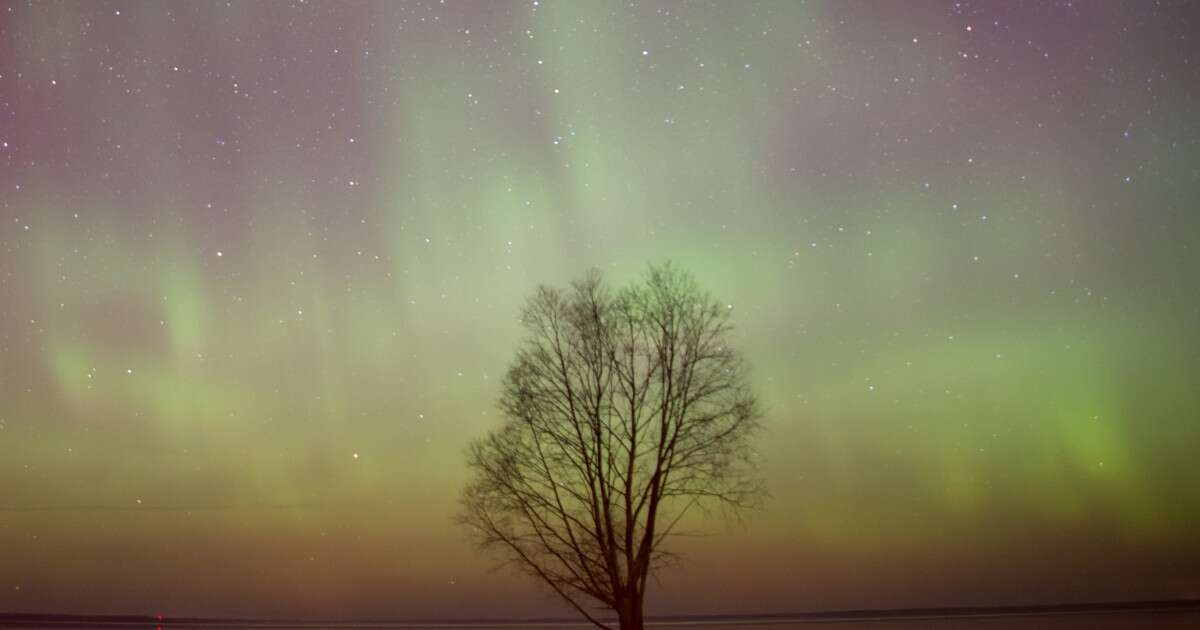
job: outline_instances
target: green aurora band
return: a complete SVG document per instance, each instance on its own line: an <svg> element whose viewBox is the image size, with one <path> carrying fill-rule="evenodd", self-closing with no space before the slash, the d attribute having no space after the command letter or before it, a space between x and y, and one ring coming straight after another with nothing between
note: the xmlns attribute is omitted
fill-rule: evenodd
<svg viewBox="0 0 1200 630"><path fill-rule="evenodd" d="M0 609L188 614L455 617L561 614L534 586L491 572L453 523L466 441L496 425L497 382L519 341L518 307L538 283L564 284L595 265L618 285L643 272L647 261L674 260L735 309L736 336L768 411L764 451L771 496L764 510L730 526L716 514L701 519L719 535L681 542L689 561L664 573L650 596L652 613L708 613L1200 596L1200 421L1200 248L1196 51L1185 10L1109 2L1080 9L1016 4L963 13L947 2L888 8L872 3L537 3L68 3L0 6L0 509Z"/></svg>

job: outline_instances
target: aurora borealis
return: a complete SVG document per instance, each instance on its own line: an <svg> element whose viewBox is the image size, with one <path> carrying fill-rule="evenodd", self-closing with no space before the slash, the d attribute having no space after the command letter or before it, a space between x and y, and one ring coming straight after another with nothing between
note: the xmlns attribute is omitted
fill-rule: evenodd
<svg viewBox="0 0 1200 630"><path fill-rule="evenodd" d="M490 569L451 520L465 476L464 445L497 424L498 381L519 342L518 307L539 283L563 284L597 266L619 285L654 261L673 260L734 308L735 333L766 411L763 446L770 497L763 510L686 546L687 562L662 574L647 596L650 613L771 612L881 607L1035 603L1200 597L1200 281L1200 79L1199 14L1190 2L620 2L450 0L418 2L5 2L0 5L0 611L458 618L562 614L562 608L533 584Z"/></svg>

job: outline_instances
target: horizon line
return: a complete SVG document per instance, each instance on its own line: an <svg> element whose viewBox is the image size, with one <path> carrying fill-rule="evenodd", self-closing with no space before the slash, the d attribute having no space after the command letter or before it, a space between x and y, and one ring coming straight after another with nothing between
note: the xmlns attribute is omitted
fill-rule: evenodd
<svg viewBox="0 0 1200 630"><path fill-rule="evenodd" d="M941 619L988 618L1098 614L1184 612L1200 612L1200 597L1159 600L1125 600L1026 605L1001 605L856 609L779 613L726 613L691 615L646 615L646 625L709 625L716 626L734 624L774 625L788 623ZM585 619L562 617L444 619L426 618L393 619L205 617L123 614L23 613L0 612L0 627L21 625L27 627L250 627L283 628L338 627L449 628L511 627L560 627L593 626ZM605 617L604 623L616 621Z"/></svg>

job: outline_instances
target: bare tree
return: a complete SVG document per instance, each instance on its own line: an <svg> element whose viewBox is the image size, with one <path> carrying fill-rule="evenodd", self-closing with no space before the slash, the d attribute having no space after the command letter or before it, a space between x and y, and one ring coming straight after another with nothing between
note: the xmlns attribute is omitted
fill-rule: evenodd
<svg viewBox="0 0 1200 630"><path fill-rule="evenodd" d="M726 344L731 310L702 291L690 275L669 264L651 267L644 281L613 293L595 270L566 290L540 286L524 307L521 320L528 333L504 379L499 406L505 415L504 425L469 446L468 463L475 476L463 493L460 518L484 548L497 549L507 562L542 581L596 626L609 628L595 613L597 603L616 612L621 630L642 629L647 576L674 557L666 547L691 509L721 506L738 510L751 505L763 494L750 439L759 427L757 401L747 385L742 359Z"/></svg>

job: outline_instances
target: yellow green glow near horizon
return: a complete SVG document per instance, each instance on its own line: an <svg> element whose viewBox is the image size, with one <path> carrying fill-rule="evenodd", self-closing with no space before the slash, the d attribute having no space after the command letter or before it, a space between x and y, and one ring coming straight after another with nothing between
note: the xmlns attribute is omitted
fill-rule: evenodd
<svg viewBox="0 0 1200 630"><path fill-rule="evenodd" d="M771 499L742 523L709 519L716 535L681 543L688 560L650 588L651 613L723 613L1200 596L1200 475L1193 466L1200 428L1197 181L1196 66L1171 47L1190 34L1177 9L1112 2L1083 7L881 6L877 3L543 2L145 4L116 2L0 6L0 611L460 618L563 613L537 586L490 569L452 522L468 440L497 426L498 381L519 341L518 307L539 283L562 285L596 266L619 286L655 262L673 260L734 309L735 342L748 359L768 417L762 445Z"/></svg>

